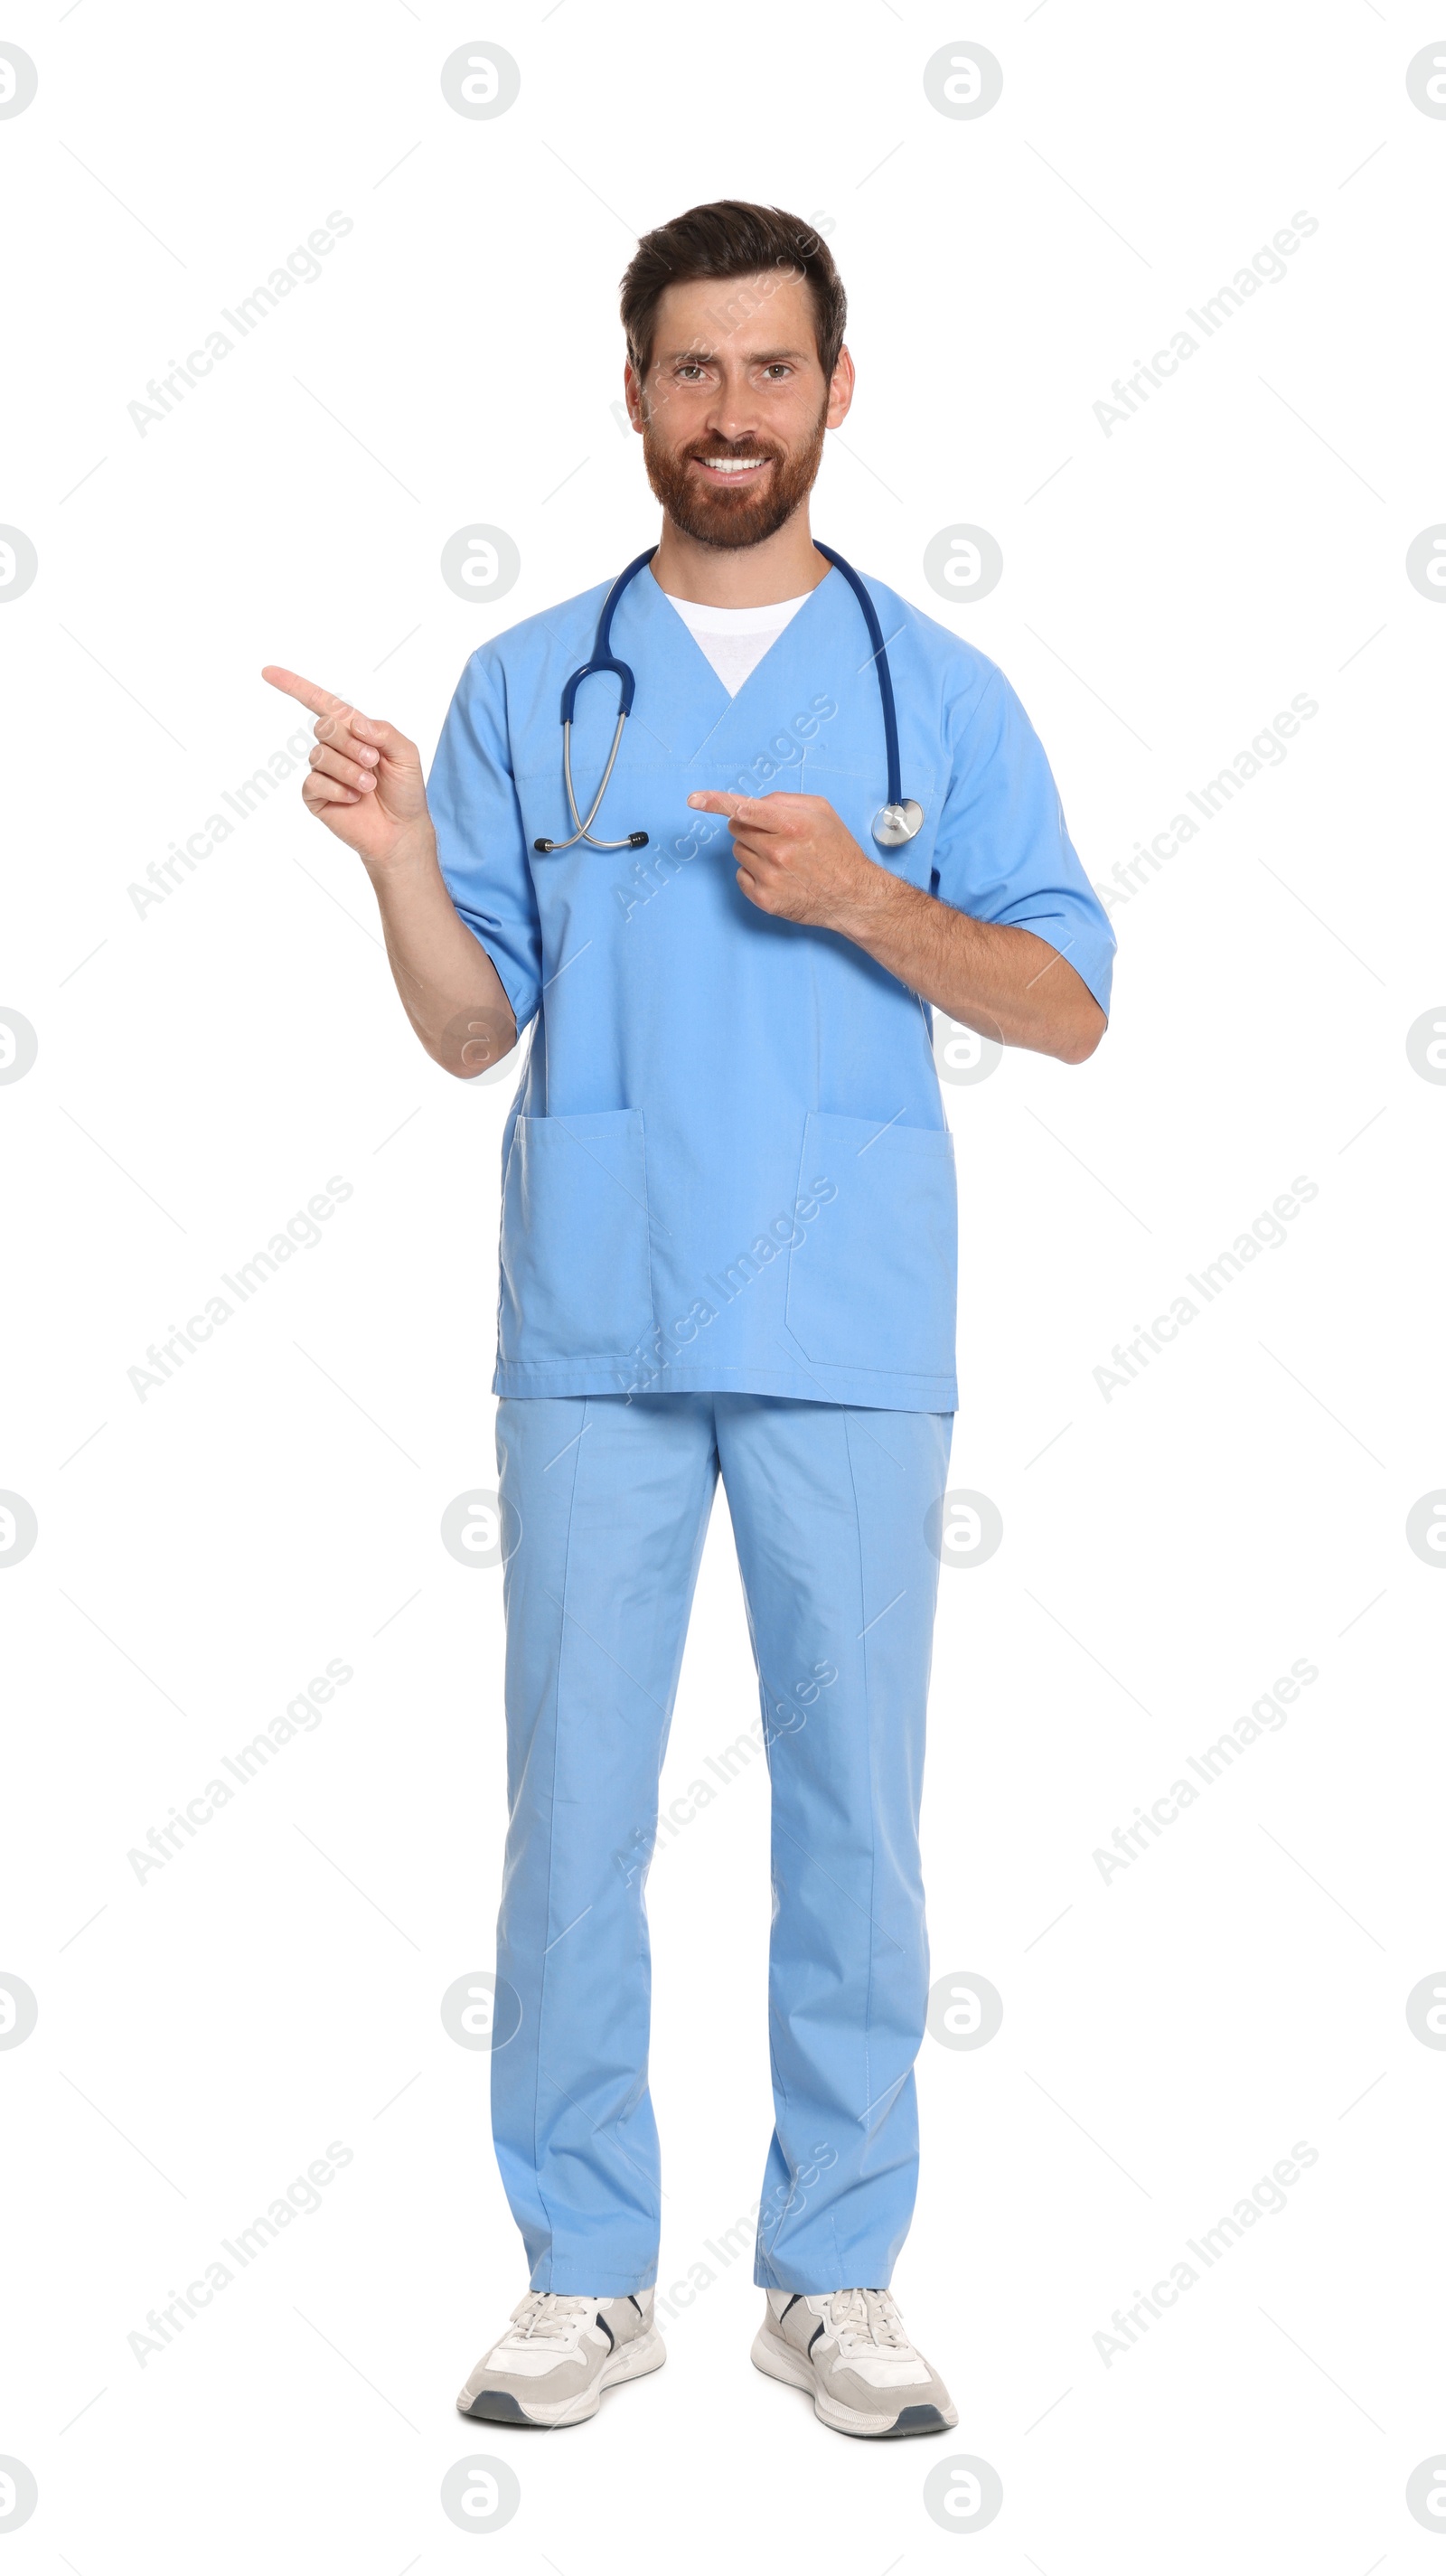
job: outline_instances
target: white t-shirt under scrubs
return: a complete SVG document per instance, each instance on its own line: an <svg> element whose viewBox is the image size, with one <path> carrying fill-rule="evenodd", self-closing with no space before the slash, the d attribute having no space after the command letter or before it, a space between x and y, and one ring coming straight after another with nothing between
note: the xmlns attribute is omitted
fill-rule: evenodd
<svg viewBox="0 0 1446 2576"><path fill-rule="evenodd" d="M734 698L777 638L810 595L806 593L791 600L759 606L733 609L696 603L669 595L673 606L730 695Z"/></svg>

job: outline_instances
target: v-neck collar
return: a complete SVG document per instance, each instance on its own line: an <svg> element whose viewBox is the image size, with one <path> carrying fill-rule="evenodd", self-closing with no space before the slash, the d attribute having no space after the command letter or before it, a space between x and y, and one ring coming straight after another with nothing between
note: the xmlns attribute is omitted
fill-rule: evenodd
<svg viewBox="0 0 1446 2576"><path fill-rule="evenodd" d="M645 582L663 605L727 707L738 707L777 649L808 614L814 600L835 576L835 568L830 565L823 578L804 598L798 609L774 635L765 651L736 692L729 691L690 627L679 613L671 596L662 591L649 563L639 577L639 589Z"/></svg>

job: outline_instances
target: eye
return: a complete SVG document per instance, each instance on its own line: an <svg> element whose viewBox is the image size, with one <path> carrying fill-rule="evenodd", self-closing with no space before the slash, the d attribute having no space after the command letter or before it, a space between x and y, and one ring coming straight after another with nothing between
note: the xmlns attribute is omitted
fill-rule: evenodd
<svg viewBox="0 0 1446 2576"><path fill-rule="evenodd" d="M764 372L767 378L775 381L786 377L792 373L791 368L784 362L774 362L767 366Z"/></svg>

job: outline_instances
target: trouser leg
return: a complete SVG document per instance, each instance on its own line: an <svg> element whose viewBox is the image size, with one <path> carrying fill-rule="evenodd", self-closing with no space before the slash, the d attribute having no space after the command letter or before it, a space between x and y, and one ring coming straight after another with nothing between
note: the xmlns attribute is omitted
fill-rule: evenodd
<svg viewBox="0 0 1446 2576"><path fill-rule="evenodd" d="M765 2171L755 2275L759 2283L813 2295L848 2286L886 2286L914 2208L918 2148L913 2066L926 2020L928 1959L918 1841L926 1704L939 1564L926 1538L926 1514L946 1485L952 1417L720 1395L716 1401L719 1458L735 1532L759 1674L772 1786L773 1921L768 1992L776 2125Z"/></svg>
<svg viewBox="0 0 1446 2576"><path fill-rule="evenodd" d="M643 1885L656 1826L658 1779L717 1469L711 1397L504 1399L497 1408L500 1485L508 1527L520 1531L505 1571L509 1819L496 1970L521 2007L517 2030L492 2056L493 2133L504 2186L525 2242L534 2289L620 2297L655 2281L660 2195L657 2136L647 2087L650 1963Z"/></svg>

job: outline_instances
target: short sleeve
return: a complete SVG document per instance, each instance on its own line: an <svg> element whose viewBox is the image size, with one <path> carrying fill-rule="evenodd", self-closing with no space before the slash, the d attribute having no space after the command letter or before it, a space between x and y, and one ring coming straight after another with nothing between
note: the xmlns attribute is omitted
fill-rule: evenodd
<svg viewBox="0 0 1446 2576"><path fill-rule="evenodd" d="M952 744L952 768L935 845L933 891L953 908L982 921L1028 928L1065 957L1107 1014L1116 942L1110 924L1068 836L1059 795L1041 743L1008 681L996 670Z"/></svg>
<svg viewBox="0 0 1446 2576"><path fill-rule="evenodd" d="M541 996L542 956L540 924L528 856L525 828L513 774L501 685L478 654L468 662L449 708L428 779L428 801L436 832L441 872L459 916L487 951L505 989L520 1034L536 1013Z"/></svg>

